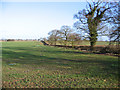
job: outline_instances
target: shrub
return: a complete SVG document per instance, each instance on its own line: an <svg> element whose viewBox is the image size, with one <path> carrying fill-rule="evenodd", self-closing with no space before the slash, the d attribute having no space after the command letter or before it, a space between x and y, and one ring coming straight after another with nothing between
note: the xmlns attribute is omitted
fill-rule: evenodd
<svg viewBox="0 0 120 90"><path fill-rule="evenodd" d="M119 54L120 50L120 48L114 45L111 46L110 44L109 46L107 46L101 49L100 52L103 53L108 53Z"/></svg>

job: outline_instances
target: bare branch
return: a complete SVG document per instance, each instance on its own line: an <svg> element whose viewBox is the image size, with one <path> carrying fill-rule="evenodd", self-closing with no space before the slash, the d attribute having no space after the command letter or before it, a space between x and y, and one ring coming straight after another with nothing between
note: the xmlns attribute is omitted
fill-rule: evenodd
<svg viewBox="0 0 120 90"><path fill-rule="evenodd" d="M92 8L91 4L87 1L88 4L90 8L91 11L92 9Z"/></svg>
<svg viewBox="0 0 120 90"><path fill-rule="evenodd" d="M86 23L82 21L81 17L79 20L83 23L81 24L87 24L87 21Z"/></svg>
<svg viewBox="0 0 120 90"><path fill-rule="evenodd" d="M110 18L114 18L113 17L109 17L103 20L100 21L106 21L110 19Z"/></svg>

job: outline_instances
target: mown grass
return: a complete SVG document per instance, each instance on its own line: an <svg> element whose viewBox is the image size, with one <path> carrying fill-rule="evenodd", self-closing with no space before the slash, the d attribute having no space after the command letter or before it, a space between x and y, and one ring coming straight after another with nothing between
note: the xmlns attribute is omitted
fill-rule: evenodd
<svg viewBox="0 0 120 90"><path fill-rule="evenodd" d="M3 88L117 88L118 86L118 58L113 56L100 55L87 53L72 49L68 49L55 47L49 46L44 46L39 42L3 42L2 45L2 60L3 58L2 67L3 71L2 78Z"/></svg>

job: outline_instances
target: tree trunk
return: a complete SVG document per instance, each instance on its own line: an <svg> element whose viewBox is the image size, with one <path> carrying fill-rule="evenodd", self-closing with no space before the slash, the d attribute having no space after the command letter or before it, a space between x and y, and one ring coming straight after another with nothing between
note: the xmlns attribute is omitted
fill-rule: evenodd
<svg viewBox="0 0 120 90"><path fill-rule="evenodd" d="M64 44L66 47L67 43L67 42L66 39Z"/></svg>
<svg viewBox="0 0 120 90"><path fill-rule="evenodd" d="M89 26L90 36L89 40L90 38L90 50L93 51L94 49L94 47L96 43L98 34L97 31L97 25L96 27L93 23L94 27L91 26L93 25Z"/></svg>
<svg viewBox="0 0 120 90"><path fill-rule="evenodd" d="M56 39L55 41L55 46L56 44Z"/></svg>
<svg viewBox="0 0 120 90"><path fill-rule="evenodd" d="M72 48L74 48L73 44L74 42L73 40L72 42Z"/></svg>
<svg viewBox="0 0 120 90"><path fill-rule="evenodd" d="M95 42L91 41L90 42L90 51L93 51L94 49Z"/></svg>

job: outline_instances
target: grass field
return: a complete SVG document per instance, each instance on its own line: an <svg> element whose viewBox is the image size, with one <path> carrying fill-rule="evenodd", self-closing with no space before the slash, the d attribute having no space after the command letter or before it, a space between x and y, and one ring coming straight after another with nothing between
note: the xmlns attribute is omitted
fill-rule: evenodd
<svg viewBox="0 0 120 90"><path fill-rule="evenodd" d="M2 73L2 78L3 88L54 88L118 88L118 58L114 56L99 55L95 54L85 53L77 50L61 48L49 46L44 46L39 43L41 42L2 42L2 69L3 69Z"/></svg>
<svg viewBox="0 0 120 90"><path fill-rule="evenodd" d="M96 44L97 45L101 46L102 44L102 46L107 45L109 45L109 42L107 41L97 41ZM85 45L90 45L90 42L88 41L84 41L80 42L79 44L78 43L74 43L74 45ZM61 45L61 43L58 42L55 44L60 45ZM68 45L72 45L69 41L67 44ZM62 43L63 46L65 44L63 43ZM48 41L47 43L49 43Z"/></svg>

